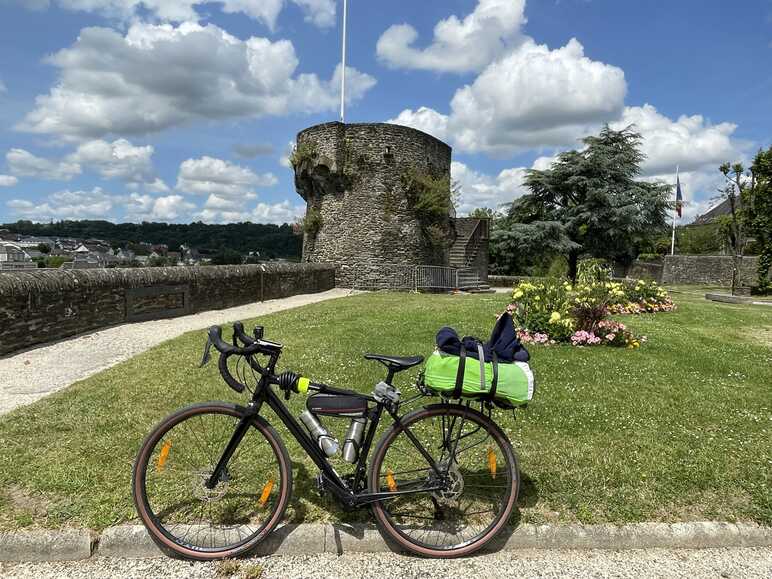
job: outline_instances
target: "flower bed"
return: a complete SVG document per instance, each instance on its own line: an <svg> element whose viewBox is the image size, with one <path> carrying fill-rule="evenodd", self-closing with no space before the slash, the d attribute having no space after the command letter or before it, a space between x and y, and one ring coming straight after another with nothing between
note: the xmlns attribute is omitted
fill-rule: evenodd
<svg viewBox="0 0 772 579"><path fill-rule="evenodd" d="M573 285L557 280L545 280L536 282L523 282L514 287L513 300L507 310L512 314L519 338L525 344L553 344L561 342L579 346L605 345L619 347L637 348L647 340L645 336L636 336L622 323L609 318L609 314L633 314L672 311L675 306L665 290L652 281L636 281L624 282L602 281Z"/></svg>

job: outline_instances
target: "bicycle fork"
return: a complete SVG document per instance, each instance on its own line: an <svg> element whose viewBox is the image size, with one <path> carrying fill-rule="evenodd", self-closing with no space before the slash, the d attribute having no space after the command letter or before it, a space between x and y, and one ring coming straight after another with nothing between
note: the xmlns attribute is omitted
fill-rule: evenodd
<svg viewBox="0 0 772 579"><path fill-rule="evenodd" d="M214 489L220 481L222 474L225 470L227 464L232 457L236 449L243 439L252 424L253 414L250 413L243 416L240 420L212 474L205 483L205 487L210 490Z"/></svg>

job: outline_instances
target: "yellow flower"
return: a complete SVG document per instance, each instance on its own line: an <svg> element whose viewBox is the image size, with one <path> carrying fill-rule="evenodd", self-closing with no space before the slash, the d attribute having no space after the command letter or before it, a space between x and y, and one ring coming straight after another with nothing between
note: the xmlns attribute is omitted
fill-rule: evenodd
<svg viewBox="0 0 772 579"><path fill-rule="evenodd" d="M521 298L523 295L523 291L520 289L519 289L515 291L513 295L514 298L517 299Z"/></svg>
<svg viewBox="0 0 772 579"><path fill-rule="evenodd" d="M561 318L559 312L553 312L549 320L549 323L554 323L558 322Z"/></svg>
<svg viewBox="0 0 772 579"><path fill-rule="evenodd" d="M535 302L536 301L540 301L540 295L539 297L538 295L534 297Z"/></svg>

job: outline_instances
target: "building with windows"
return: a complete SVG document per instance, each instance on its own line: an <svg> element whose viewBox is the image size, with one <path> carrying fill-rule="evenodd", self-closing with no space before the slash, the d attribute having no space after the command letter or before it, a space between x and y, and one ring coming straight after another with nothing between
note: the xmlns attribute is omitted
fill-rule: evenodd
<svg viewBox="0 0 772 579"><path fill-rule="evenodd" d="M28 253L23 250L20 246L15 243L4 241L0 241L0 271L14 271L37 268L37 264L32 260Z"/></svg>

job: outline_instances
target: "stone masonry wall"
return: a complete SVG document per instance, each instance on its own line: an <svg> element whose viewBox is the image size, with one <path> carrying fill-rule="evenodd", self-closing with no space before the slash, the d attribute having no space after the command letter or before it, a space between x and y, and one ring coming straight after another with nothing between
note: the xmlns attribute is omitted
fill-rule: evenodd
<svg viewBox="0 0 772 579"><path fill-rule="evenodd" d="M56 340L99 328L126 322L170 317L300 294L324 291L335 287L335 266L319 264L267 264L263 265L119 269L67 270L36 270L0 273L0 356L36 344Z"/></svg>
<svg viewBox="0 0 772 579"><path fill-rule="evenodd" d="M659 263L644 262L636 260L634 261L623 275L626 277L633 279L651 279L661 284L662 279L663 265Z"/></svg>
<svg viewBox="0 0 772 579"><path fill-rule="evenodd" d="M403 177L410 169L439 178L450 173L451 147L433 137L415 129L391 124L344 124L335 122L310 127L298 133L295 181L297 192L306 200L309 213L315 211L321 218L321 229L304 235L303 261L333 263L337 265L336 279L338 286L349 287L355 285L357 278L371 276L387 264L416 265L448 265L448 249L455 237L450 215L443 225L445 245L439 246L430 243L408 199Z"/></svg>
<svg viewBox="0 0 772 579"><path fill-rule="evenodd" d="M732 256L712 256L676 255L674 256L665 256L663 268L662 279L662 284L708 284L726 286L731 286L732 268ZM751 286L756 285L758 261L757 257L752 256L741 259L740 276L740 286Z"/></svg>

